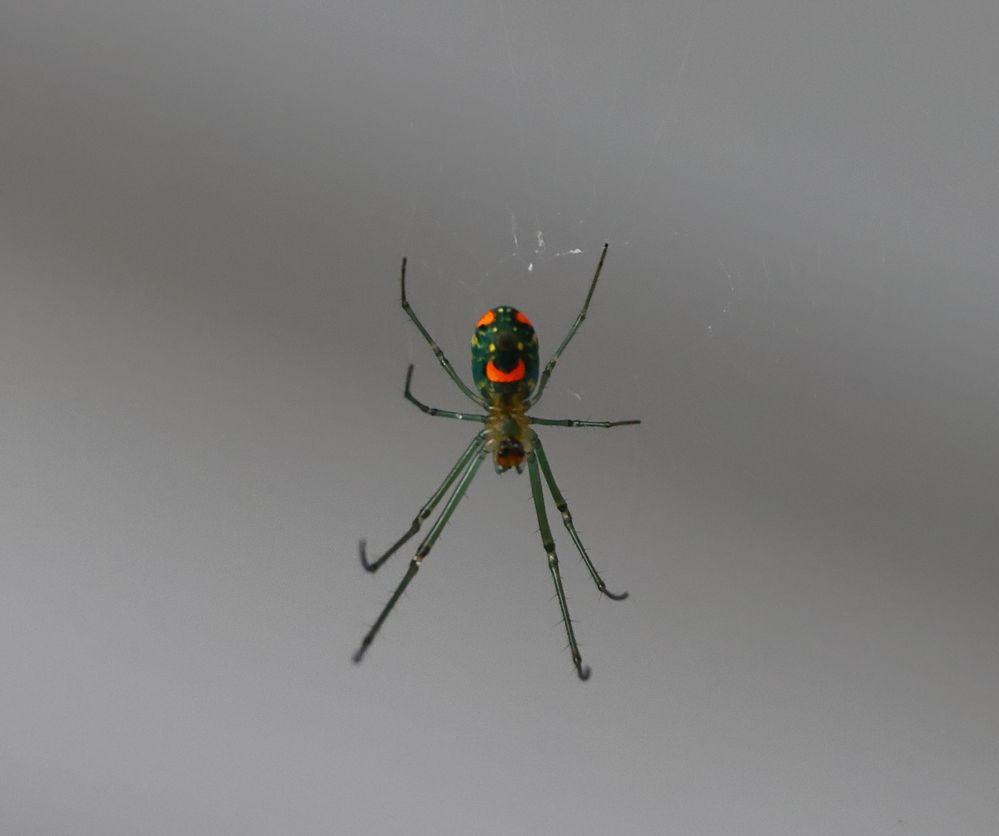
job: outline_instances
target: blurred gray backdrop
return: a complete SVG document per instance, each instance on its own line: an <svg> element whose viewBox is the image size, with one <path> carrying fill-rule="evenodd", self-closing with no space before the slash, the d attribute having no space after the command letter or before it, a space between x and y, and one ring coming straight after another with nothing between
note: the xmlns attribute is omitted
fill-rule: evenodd
<svg viewBox="0 0 999 836"><path fill-rule="evenodd" d="M999 439L999 10L993 1L545 3L34 0L0 9L0 832L12 834L965 834L999 833ZM572 612L592 680L578 682L567 651L525 478L485 469L360 667L349 658L405 569L405 552L372 578L356 560L361 536L378 552L401 534L475 429L424 416L401 398L405 367L414 362L416 394L439 407L467 408L398 304L398 267L408 254L411 301L466 379L470 332L486 308L513 303L535 321L546 358L576 316L604 240L612 246L588 319L561 362L539 413L553 417L642 418L642 426L603 430L543 428L549 453L584 539L611 588L632 591L625 604L601 599L553 514Z"/></svg>

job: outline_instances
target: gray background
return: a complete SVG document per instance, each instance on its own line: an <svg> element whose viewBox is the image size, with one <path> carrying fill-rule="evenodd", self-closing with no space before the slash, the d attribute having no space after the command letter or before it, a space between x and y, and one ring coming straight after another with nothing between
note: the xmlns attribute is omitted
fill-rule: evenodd
<svg viewBox="0 0 999 836"><path fill-rule="evenodd" d="M999 831L999 521L999 49L999 11L992 0L877 2L478 3L36 0L0 11L0 824L5 834L362 833L994 834ZM643 419L641 427L543 433L584 538L612 589L630 589L626 604L599 598L560 525L555 527L590 682L579 683L570 665L524 477L485 470L360 668L349 657L405 568L406 554L372 578L356 562L357 539L383 549L399 534L469 438L473 428L424 416L401 399L405 364L414 362L417 394L442 407L466 406L398 306L398 260L409 254L413 304L464 375L472 325L487 307L513 303L533 317L546 357L574 318L603 240L613 245L590 317L563 359L540 412L550 416Z"/></svg>

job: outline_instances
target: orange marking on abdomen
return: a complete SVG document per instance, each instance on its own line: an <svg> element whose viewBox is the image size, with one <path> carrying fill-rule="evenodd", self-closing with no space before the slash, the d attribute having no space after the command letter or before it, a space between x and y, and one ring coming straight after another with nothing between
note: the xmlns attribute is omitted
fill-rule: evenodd
<svg viewBox="0 0 999 836"><path fill-rule="evenodd" d="M485 313L478 322L476 327L479 328L486 326L492 323L495 319L495 313L491 310Z"/></svg>
<svg viewBox="0 0 999 836"><path fill-rule="evenodd" d="M518 310L515 315L515 319L523 324L528 325L532 325L528 317Z"/></svg>
<svg viewBox="0 0 999 836"><path fill-rule="evenodd" d="M495 366L492 360L489 360L486 366L486 375L489 380L496 383L509 383L518 381L524 378L526 371L524 360L520 358L515 368L508 372L504 372Z"/></svg>

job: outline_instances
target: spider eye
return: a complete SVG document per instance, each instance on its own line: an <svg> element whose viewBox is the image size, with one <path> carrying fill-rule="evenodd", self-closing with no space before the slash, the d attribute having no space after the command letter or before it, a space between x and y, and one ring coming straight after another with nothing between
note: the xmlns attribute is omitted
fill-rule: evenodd
<svg viewBox="0 0 999 836"><path fill-rule="evenodd" d="M512 438L506 438L501 441L496 450L495 459L497 465L503 469L517 468L519 470L524 457L524 449L522 444L519 440Z"/></svg>

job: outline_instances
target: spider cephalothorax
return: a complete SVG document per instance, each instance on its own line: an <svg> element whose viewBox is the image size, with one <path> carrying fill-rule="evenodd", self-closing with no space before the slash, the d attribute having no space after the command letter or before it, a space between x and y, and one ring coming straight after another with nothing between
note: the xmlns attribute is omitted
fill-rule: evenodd
<svg viewBox="0 0 999 836"><path fill-rule="evenodd" d="M531 431L523 400L519 395L512 395L494 395L485 422L486 449L492 454L496 472L501 473L512 468L522 473L524 457L531 452Z"/></svg>
<svg viewBox="0 0 999 836"><path fill-rule="evenodd" d="M571 427L608 427L641 423L637 420L603 421L539 418L526 414L539 401L557 361L583 321L607 253L605 244L581 312L539 377L538 340L529 318L509 305L490 309L479 321L472 339L472 372L477 392L472 390L461 379L406 300L405 283L406 259L401 263L402 306L428 343L446 373L463 393L484 410L485 414L459 412L427 406L412 395L410 389L413 367L408 368L404 396L428 415L478 422L484 425L455 463L439 487L420 510L407 532L376 560L368 562L364 540L360 545L361 563L372 573L414 535L440 502L448 495L442 511L417 549L406 573L353 657L359 662L400 596L420 568L487 455L492 455L497 473L513 469L521 473L526 461L536 514L574 664L581 679L589 677L589 668L583 665L569 613L553 539L545 508L542 481L546 484L570 536L599 591L618 601L628 595L610 593L581 543L565 501L557 485L542 444L531 424Z"/></svg>

